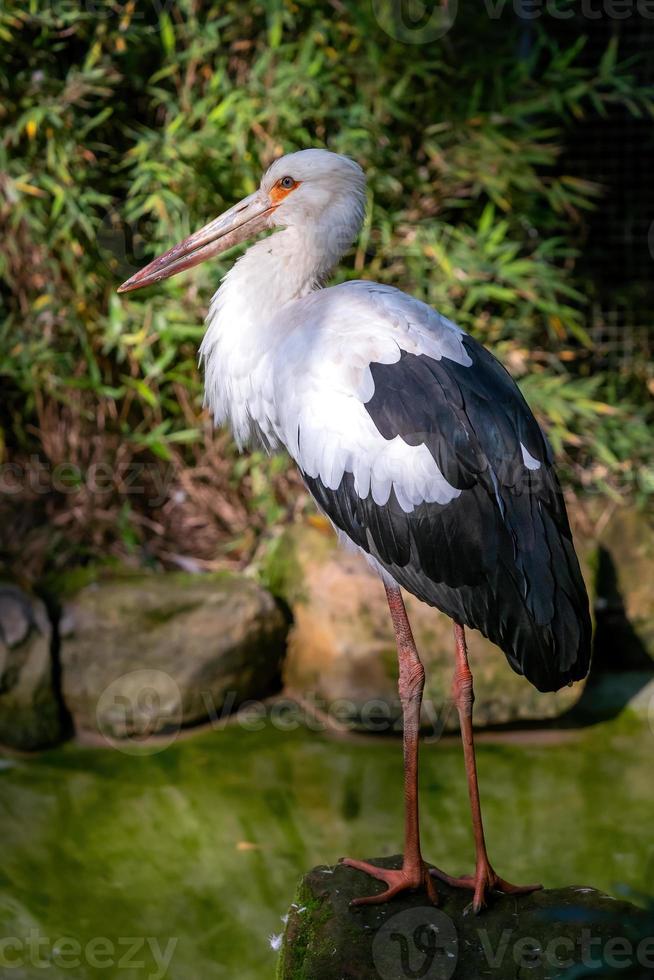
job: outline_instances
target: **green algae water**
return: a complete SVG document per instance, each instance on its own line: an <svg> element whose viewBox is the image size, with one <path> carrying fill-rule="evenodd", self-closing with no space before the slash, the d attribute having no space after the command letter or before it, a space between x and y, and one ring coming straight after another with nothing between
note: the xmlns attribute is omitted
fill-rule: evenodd
<svg viewBox="0 0 654 980"><path fill-rule="evenodd" d="M202 980L263 980L274 976L276 955L271 946L301 873L319 863L333 863L342 855L366 857L395 853L401 849L402 815L401 742L391 738L336 739L302 730L284 732L269 726L255 733L232 726L180 739L158 753L140 756L114 750L71 745L28 759L0 758L0 976L10 978L92 978ZM514 882L542 881L548 887L587 883L615 894L651 894L654 868L651 837L654 790L652 759L654 736L645 722L626 719L581 729L482 740L479 746L480 779L491 857L500 873ZM461 751L456 737L423 746L421 784L424 855L454 874L472 869L473 854Z"/></svg>

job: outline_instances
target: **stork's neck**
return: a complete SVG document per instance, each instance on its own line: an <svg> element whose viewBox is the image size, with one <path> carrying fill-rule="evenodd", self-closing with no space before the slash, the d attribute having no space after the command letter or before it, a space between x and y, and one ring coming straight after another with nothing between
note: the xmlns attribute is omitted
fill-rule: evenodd
<svg viewBox="0 0 654 980"><path fill-rule="evenodd" d="M213 298L207 318L207 330L201 348L205 371L205 397L217 424L228 421L239 444L246 442L250 434L252 420L261 425L255 403L266 372L267 361L271 352L291 329L292 317L275 317L282 308L320 287L344 250L342 237L339 244L338 234L320 234L320 225L305 228L288 227L251 246L228 273Z"/></svg>
<svg viewBox="0 0 654 980"><path fill-rule="evenodd" d="M234 331L259 330L286 304L305 295L320 286L342 254L342 249L328 248L329 242L319 235L317 227L298 228L293 227L281 230L251 246L227 274L213 299L208 320L209 334L214 328L214 308L218 315L219 329L231 330L230 341L235 342ZM239 323L223 323L223 312L227 308L232 315L238 309Z"/></svg>
<svg viewBox="0 0 654 980"><path fill-rule="evenodd" d="M232 280L236 280L237 288L247 290L256 304L255 314L259 319L264 311L271 315L287 303L308 293L322 284L341 255L327 249L314 228L301 229L293 227L277 231L271 236L254 244L228 274L222 287L231 288ZM263 299L263 306L258 302Z"/></svg>

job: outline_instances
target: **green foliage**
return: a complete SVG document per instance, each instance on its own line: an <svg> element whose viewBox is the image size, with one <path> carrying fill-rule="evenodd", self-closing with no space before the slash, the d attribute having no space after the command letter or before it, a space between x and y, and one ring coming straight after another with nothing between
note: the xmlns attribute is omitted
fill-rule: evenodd
<svg viewBox="0 0 654 980"><path fill-rule="evenodd" d="M201 518L215 529L203 561L222 549L247 555L260 532L286 515L293 499L280 463L272 473L260 458L228 466L211 480L205 474L216 445L202 412L197 353L208 298L231 259L214 263L137 298L115 296L115 286L156 253L255 187L263 166L280 152L320 144L356 157L370 174L370 208L360 241L337 275L378 278L419 294L494 348L524 384L571 476L591 488L621 487L648 451L642 377L592 376L588 330L588 286L575 273L575 248L584 211L597 205L602 189L557 167L567 125L622 104L635 114L652 113L651 92L639 87L614 43L592 69L580 62L583 37L570 49L558 49L541 23L529 57L518 57L518 23L509 9L495 22L477 5L463 2L453 31L438 41L408 47L384 33L370 4L261 0L69 3L65 0L9 0L0 10L0 208L3 317L0 327L1 449L9 459L37 458L50 467L67 459L73 445L82 481L92 461L106 460L115 472L126 454L171 468L171 493L182 485L198 511L187 480L205 480L215 497ZM147 547L166 535L165 550L199 553L182 526L178 543L160 513L141 500L124 500L116 480L101 542L122 541L126 551ZM95 503L77 517L80 547L98 517ZM54 518L78 502L69 494L51 503ZM233 459L233 448L219 438L222 458Z"/></svg>

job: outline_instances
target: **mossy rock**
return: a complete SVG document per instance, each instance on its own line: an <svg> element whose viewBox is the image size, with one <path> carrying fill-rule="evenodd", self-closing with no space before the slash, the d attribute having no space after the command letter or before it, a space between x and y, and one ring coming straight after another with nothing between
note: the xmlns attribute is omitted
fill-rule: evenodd
<svg viewBox="0 0 654 980"><path fill-rule="evenodd" d="M483 980L528 977L532 980L551 980L556 977L652 977L654 970L654 917L626 901L618 901L590 887L574 886L537 892L518 898L492 896L489 906L477 917L468 910L469 894L439 883L439 908L431 907L423 893L405 893L382 905L350 908L351 900L384 887L358 871L341 866L315 868L303 877L289 912L277 972L277 980L403 980L410 977L425 980ZM371 860L382 867L401 867L401 856Z"/></svg>
<svg viewBox="0 0 654 980"><path fill-rule="evenodd" d="M286 621L272 596L249 577L228 572L196 577L185 573L137 574L126 572L96 577L65 603L61 623L62 694L78 730L101 733L116 738L152 735L221 716L246 700L264 698L278 686L280 667L285 648Z"/></svg>

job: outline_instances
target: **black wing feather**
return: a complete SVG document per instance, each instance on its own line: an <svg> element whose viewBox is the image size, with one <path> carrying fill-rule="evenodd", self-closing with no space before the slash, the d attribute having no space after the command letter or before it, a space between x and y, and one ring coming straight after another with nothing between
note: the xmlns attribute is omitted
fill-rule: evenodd
<svg viewBox="0 0 654 980"><path fill-rule="evenodd" d="M510 375L486 349L467 336L463 342L473 364L467 367L450 360L403 352L395 364L370 364L376 390L365 407L382 437L389 440L399 436L411 446L426 445L448 482L462 493L446 505L422 502L409 514L402 509L393 491L386 505L378 506L370 494L362 500L356 492L353 475L346 472L337 491L326 488L320 479L303 474L307 487L336 526L381 563L400 585L461 623L477 629L503 649L513 669L527 677L540 690L555 690L586 675L589 666L591 628L587 596L574 548L562 493L540 428ZM525 467L520 443L542 464L537 470Z"/></svg>

